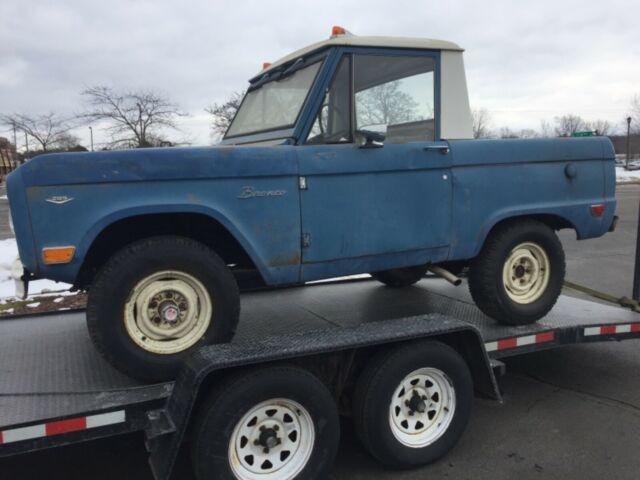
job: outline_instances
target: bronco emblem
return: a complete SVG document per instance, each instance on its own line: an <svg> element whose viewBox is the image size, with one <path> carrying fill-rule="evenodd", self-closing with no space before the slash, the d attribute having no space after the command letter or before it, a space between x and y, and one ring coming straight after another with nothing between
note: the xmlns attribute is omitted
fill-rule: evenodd
<svg viewBox="0 0 640 480"><path fill-rule="evenodd" d="M286 194L286 190L270 190L262 191L256 190L250 186L246 186L242 188L242 189L238 197L240 199L245 199L259 197L273 197L282 196Z"/></svg>
<svg viewBox="0 0 640 480"><path fill-rule="evenodd" d="M44 200L46 201L46 202L58 205L62 205L72 201L73 199L72 197L64 196L53 196Z"/></svg>

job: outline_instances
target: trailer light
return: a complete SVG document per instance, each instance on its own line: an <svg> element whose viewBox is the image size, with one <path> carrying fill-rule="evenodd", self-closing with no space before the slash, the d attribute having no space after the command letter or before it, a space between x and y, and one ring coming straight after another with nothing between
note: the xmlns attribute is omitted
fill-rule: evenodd
<svg viewBox="0 0 640 480"><path fill-rule="evenodd" d="M73 258L75 251L75 247L67 246L65 247L50 247L42 249L42 256L43 260L46 265L61 264L69 263Z"/></svg>
<svg viewBox="0 0 640 480"><path fill-rule="evenodd" d="M599 217L603 216L604 213L606 208L604 204L597 204L591 206L591 214L594 216Z"/></svg>
<svg viewBox="0 0 640 480"><path fill-rule="evenodd" d="M268 68L273 64L269 62L264 62L262 66L263 71L264 70Z"/></svg>

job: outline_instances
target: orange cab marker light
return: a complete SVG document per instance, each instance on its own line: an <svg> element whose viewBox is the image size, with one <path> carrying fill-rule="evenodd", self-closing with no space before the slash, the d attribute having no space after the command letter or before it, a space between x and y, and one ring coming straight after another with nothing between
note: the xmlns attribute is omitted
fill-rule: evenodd
<svg viewBox="0 0 640 480"><path fill-rule="evenodd" d="M267 69L268 68L273 64L269 62L264 62L262 66L263 70Z"/></svg>
<svg viewBox="0 0 640 480"><path fill-rule="evenodd" d="M43 248L42 253L43 260L45 265L62 264L69 263L73 258L75 251L75 247L67 246L65 247L53 247Z"/></svg>
<svg viewBox="0 0 640 480"><path fill-rule="evenodd" d="M347 30L345 28L336 25L332 27L331 36L333 37L337 36L346 35L347 34Z"/></svg>

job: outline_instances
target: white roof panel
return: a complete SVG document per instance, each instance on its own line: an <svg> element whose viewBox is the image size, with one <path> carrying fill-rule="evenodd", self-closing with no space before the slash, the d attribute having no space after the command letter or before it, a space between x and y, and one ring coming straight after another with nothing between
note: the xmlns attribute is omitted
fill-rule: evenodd
<svg viewBox="0 0 640 480"><path fill-rule="evenodd" d="M441 40L422 38L371 36L341 35L326 40L320 41L298 50L272 63L268 68L261 71L258 75L262 74L281 65L319 50L330 47L337 46L381 47L396 48L459 51L464 50L459 46L452 42Z"/></svg>

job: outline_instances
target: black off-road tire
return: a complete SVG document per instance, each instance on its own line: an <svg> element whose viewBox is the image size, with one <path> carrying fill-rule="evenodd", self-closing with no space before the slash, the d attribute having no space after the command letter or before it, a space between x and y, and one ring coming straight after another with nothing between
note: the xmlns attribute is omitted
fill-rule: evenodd
<svg viewBox="0 0 640 480"><path fill-rule="evenodd" d="M150 382L169 380L175 378L181 367L190 354L203 345L228 342L232 339L237 326L240 308L238 287L230 270L215 252L206 246L192 239L176 236L157 236L131 243L112 256L96 275L89 291L87 307L87 323L90 336L97 350L116 368L131 377ZM124 306L131 292L141 279L162 270L176 270L184 272L199 280L207 290L213 302L212 318L209 326L199 341L186 350L171 354L158 354L147 351L134 342L127 332L124 319Z"/></svg>
<svg viewBox="0 0 640 480"><path fill-rule="evenodd" d="M508 223L495 229L486 240L480 253L470 264L468 278L470 293L475 303L482 312L502 324L509 325L524 325L533 323L543 317L552 309L560 295L565 275L565 257L562 244L553 230L541 222L531 219L527 219ZM536 300L528 304L517 303L508 296L503 279L503 267L512 249L524 242L532 242L543 248L549 260L550 268L549 281L542 295Z"/></svg>
<svg viewBox="0 0 640 480"><path fill-rule="evenodd" d="M338 411L331 394L321 381L303 368L286 365L259 368L237 373L217 384L197 411L193 423L191 452L193 467L197 479L214 479L229 480L236 479L229 463L230 444L235 427L252 408L263 402L273 399L293 400L308 412L314 427L314 444L308 459L294 479L317 480L328 478L338 447L340 431Z"/></svg>
<svg viewBox="0 0 640 480"><path fill-rule="evenodd" d="M371 273L371 276L376 280L392 288L404 288L413 285L422 279L426 272L426 266L415 266L411 267L408 267L393 269Z"/></svg>
<svg viewBox="0 0 640 480"><path fill-rule="evenodd" d="M353 417L357 434L366 450L386 467L396 469L411 468L431 463L440 458L453 448L464 432L469 419L473 402L473 382L468 366L462 357L452 348L445 344L435 341L419 341L381 352L370 361L357 380L353 398ZM433 368L445 373L450 380L455 392L455 411L447 429L431 444L416 448L407 446L399 441L391 430L390 407L396 389L408 374L422 368Z"/></svg>

